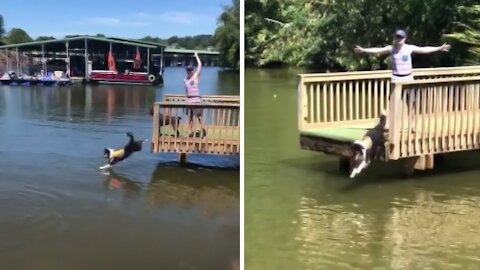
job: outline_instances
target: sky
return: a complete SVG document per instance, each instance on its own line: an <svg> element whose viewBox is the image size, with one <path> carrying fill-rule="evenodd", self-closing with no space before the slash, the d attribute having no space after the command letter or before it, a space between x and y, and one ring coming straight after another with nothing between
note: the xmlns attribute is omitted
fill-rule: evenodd
<svg viewBox="0 0 480 270"><path fill-rule="evenodd" d="M204 34L213 34L217 26L217 19L223 10L223 6L230 5L232 0L116 0L78 0L74 1L62 0L16 0L10 1L0 0L0 13L4 19L4 25L6 32L14 27L23 29L33 38L40 36L52 36L59 38L73 34L87 34L92 35L100 33L110 36L126 38L139 38L149 35L153 37L167 38L175 35L182 36Z"/></svg>

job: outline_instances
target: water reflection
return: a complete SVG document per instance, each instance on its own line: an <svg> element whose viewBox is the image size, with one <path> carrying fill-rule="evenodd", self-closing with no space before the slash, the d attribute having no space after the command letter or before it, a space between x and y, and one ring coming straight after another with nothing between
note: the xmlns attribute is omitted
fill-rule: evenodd
<svg viewBox="0 0 480 270"><path fill-rule="evenodd" d="M296 73L285 69L261 70L246 69L245 74L246 79L245 102L247 107L245 133L247 143L245 155L246 171L245 193L246 250L246 268L263 269L477 269L480 251L479 237L477 233L480 229L480 207L479 153L454 154L442 164L435 164L436 170L418 174L412 179L398 179L402 164L375 164L353 182L337 171L337 158L315 152L301 150L298 144Z"/></svg>
<svg viewBox="0 0 480 270"><path fill-rule="evenodd" d="M238 225L239 219L239 183L230 179L239 178L239 170L233 169L211 168L193 165L188 168L181 167L176 163L159 163L153 172L148 183L144 183L135 180L131 177L118 173L113 169L104 172L105 177L104 186L111 190L123 190L122 194L129 199L139 199L144 192L149 206L155 208L162 208L175 206L179 209L197 209L200 216L205 219L222 216L232 225Z"/></svg>
<svg viewBox="0 0 480 270"><path fill-rule="evenodd" d="M105 163L102 156L104 146L121 147L126 143L125 131L131 131L139 138L151 137L152 117L147 113L150 105L164 93L183 93L182 79L185 69L181 69L177 80L166 77L168 89L143 86L97 85L74 85L70 87L18 87L0 86L0 192L2 228L0 232L0 269L158 269L235 269L239 256L239 171L195 167L183 168L176 165L156 166L161 160L178 160L162 154L152 154L146 149L104 175L97 168ZM224 94L223 89L217 89L217 69L205 69L203 85L206 94ZM211 161L209 157L199 155L190 159L200 163L224 165L224 161ZM238 84L228 88L236 88L238 93ZM111 254L118 254L113 261Z"/></svg>
<svg viewBox="0 0 480 270"><path fill-rule="evenodd" d="M140 182L135 181L121 174L117 173L112 169L110 169L102 173L106 176L104 182L105 187L111 190L122 190L125 197L131 199L141 198L142 186Z"/></svg>
<svg viewBox="0 0 480 270"><path fill-rule="evenodd" d="M0 107L0 116L7 117L40 118L44 120L73 121L85 121L98 119L106 116L108 124L114 119L130 113L146 113L145 108L154 102L156 89L151 87L137 86L123 87L104 85L100 86L80 85L76 85L71 87L56 88L40 87L32 87L28 90L16 89L7 86L0 93L0 102L3 106ZM11 105L16 104L16 108ZM20 103L21 107L17 106Z"/></svg>
<svg viewBox="0 0 480 270"><path fill-rule="evenodd" d="M239 183L232 181L224 181L227 179L234 179L239 178L239 174L238 170L224 169L212 169L204 167L191 166L191 168L186 170L178 167L176 164L159 164L154 172L152 176L152 181L148 184L147 198L149 205L153 206L162 207L165 205L174 204L182 208L198 208L203 218L208 218L214 216L227 215L236 220L239 216Z"/></svg>
<svg viewBox="0 0 480 270"><path fill-rule="evenodd" d="M465 181L446 193L440 182L439 187L429 186L417 188L407 195L400 189L399 193L386 192L393 197L378 194L375 200L361 199L355 195L351 198L340 196L326 196L322 198L302 196L299 201L297 218L291 222L298 225L298 233L295 239L299 244L298 255L305 268L313 268L319 265L329 268L356 269L371 269L388 266L388 269L463 269L476 266L480 258L478 254L480 238L477 232L480 220L480 196L476 195L476 190Z"/></svg>

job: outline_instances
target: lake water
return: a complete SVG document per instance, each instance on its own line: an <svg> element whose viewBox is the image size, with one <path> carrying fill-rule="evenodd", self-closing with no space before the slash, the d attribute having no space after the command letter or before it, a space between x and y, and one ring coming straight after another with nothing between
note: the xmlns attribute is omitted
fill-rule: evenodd
<svg viewBox="0 0 480 270"><path fill-rule="evenodd" d="M128 141L125 132L131 131L139 138L151 139L152 120L147 110L155 100L161 100L166 93L184 93L183 80L185 73L184 68L166 68L164 87L104 85L94 86L78 84L70 87L42 87L0 86L0 269L238 269L240 248L239 189L239 158L192 155L189 159L193 164L183 168L177 164L178 156L173 154L151 154L148 143L143 151L134 155L108 172L102 173L97 168L106 163L103 159L103 147L121 148ZM239 75L216 68L203 68L201 83L201 94L239 95Z"/></svg>
<svg viewBox="0 0 480 270"><path fill-rule="evenodd" d="M297 121L297 73L302 71L282 69L263 70L259 69L246 69L245 76L245 255L246 270L330 269L477 269L480 262L480 154L476 152L447 155L443 166L438 164L435 171L420 173L409 179L402 178L399 163L373 164L354 181L338 173L336 157L300 149Z"/></svg>

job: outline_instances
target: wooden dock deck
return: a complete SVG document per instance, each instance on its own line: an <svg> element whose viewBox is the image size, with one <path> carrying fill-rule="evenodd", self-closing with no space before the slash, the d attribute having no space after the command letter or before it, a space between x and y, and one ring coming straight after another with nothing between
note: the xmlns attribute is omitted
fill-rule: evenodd
<svg viewBox="0 0 480 270"><path fill-rule="evenodd" d="M352 142L362 139L366 132L377 124L381 111L387 113L387 124L384 129L386 161L391 160L403 159L417 169L433 168L433 162L424 160L433 160L433 155L455 152L480 149L480 66L465 67L420 69L414 69L415 81L392 84L389 79L390 71L355 72L316 74L303 74L299 76L298 93L298 119L300 135L300 144L303 149L323 152L339 156L342 161L353 157Z"/></svg>
<svg viewBox="0 0 480 270"><path fill-rule="evenodd" d="M198 104L186 102L186 97L182 95L166 95L163 102L155 102L153 110L153 121L152 144L151 149L153 153L164 152L180 153L180 162L186 162L186 154L195 153L221 155L239 155L240 151L240 100L239 96L202 96L203 102ZM190 131L189 120L193 110L202 112L202 117L203 125L200 125L195 116L192 129ZM192 130L195 136L189 136Z"/></svg>

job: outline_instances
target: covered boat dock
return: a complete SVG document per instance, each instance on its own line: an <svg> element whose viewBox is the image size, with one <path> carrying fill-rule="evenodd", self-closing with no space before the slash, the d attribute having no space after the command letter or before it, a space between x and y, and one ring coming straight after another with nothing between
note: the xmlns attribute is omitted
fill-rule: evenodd
<svg viewBox="0 0 480 270"><path fill-rule="evenodd" d="M110 55L114 57L114 69L120 73L124 73L130 71L141 72L149 74L160 75L163 67L163 56L165 45L134 40L115 38L105 38L90 36L75 36L62 39L39 41L17 44L6 45L0 46L0 69L4 71L15 71L19 74L30 74L45 73L59 70L65 72L72 78L84 79L88 80L92 71L97 70L111 71L112 67L108 60ZM157 59L152 55L158 55Z"/></svg>

